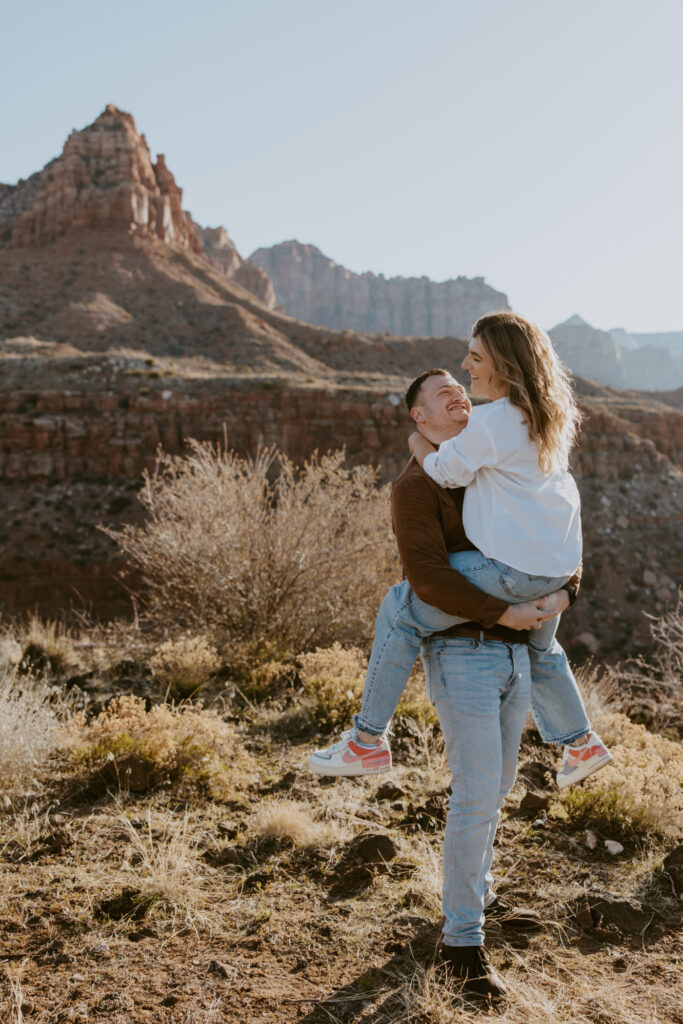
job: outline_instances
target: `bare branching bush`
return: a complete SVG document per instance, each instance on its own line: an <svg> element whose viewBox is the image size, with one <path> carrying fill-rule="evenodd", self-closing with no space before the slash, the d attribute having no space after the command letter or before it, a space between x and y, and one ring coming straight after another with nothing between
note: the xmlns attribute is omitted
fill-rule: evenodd
<svg viewBox="0 0 683 1024"><path fill-rule="evenodd" d="M671 611L658 618L654 619L651 626L651 632L656 644L655 664L659 669L664 679L674 681L679 691L683 686L683 595L679 590L677 604Z"/></svg>
<svg viewBox="0 0 683 1024"><path fill-rule="evenodd" d="M247 756L240 748L235 728L221 719L215 711L187 706L156 705L147 712L144 700L131 694L115 698L94 720L88 723L83 714L75 715L64 728L64 739L73 766L92 781L119 788L143 792L168 783L194 786L218 799L233 794L235 787L245 783Z"/></svg>
<svg viewBox="0 0 683 1024"><path fill-rule="evenodd" d="M254 830L257 835L265 838L290 841L295 847L305 847L319 845L330 839L337 833L333 823L316 821L313 816L313 807L299 801L281 799L264 802L255 813Z"/></svg>
<svg viewBox="0 0 683 1024"><path fill-rule="evenodd" d="M208 681L210 677L219 667L221 662L216 651L203 636L184 636L174 640L169 640L163 643L152 657L149 663L164 691L172 698L187 698L199 692Z"/></svg>
<svg viewBox="0 0 683 1024"><path fill-rule="evenodd" d="M364 653L358 647L344 648L338 641L330 647L318 649L300 656L300 673L304 688L313 701L313 718L322 729L337 729L340 725L349 724L353 713L359 709L367 663Z"/></svg>
<svg viewBox="0 0 683 1024"><path fill-rule="evenodd" d="M24 677L20 679L15 672L4 670L0 674L0 790L6 798L19 794L28 786L36 786L37 776L59 746L59 702L54 700L54 694L42 683Z"/></svg>
<svg viewBox="0 0 683 1024"><path fill-rule="evenodd" d="M680 836L683 829L683 748L681 744L649 732L643 726L631 722L625 715L607 713L597 719L596 725L613 756L613 761L594 776L588 778L583 786L570 789L561 799L572 825L582 828L589 827L617 839L644 840L650 837Z"/></svg>
<svg viewBox="0 0 683 1024"><path fill-rule="evenodd" d="M107 530L146 580L150 614L193 632L209 632L217 640L255 640L292 653L332 641L365 642L372 634L375 612L385 591L397 574L396 550L391 533L387 488L378 489L376 472L369 467L345 468L343 452L313 457L300 468L274 449L261 451L255 459L243 459L232 453L192 440L187 458L160 454L155 472L147 477L140 498L149 515L145 527L128 526L118 533Z"/></svg>

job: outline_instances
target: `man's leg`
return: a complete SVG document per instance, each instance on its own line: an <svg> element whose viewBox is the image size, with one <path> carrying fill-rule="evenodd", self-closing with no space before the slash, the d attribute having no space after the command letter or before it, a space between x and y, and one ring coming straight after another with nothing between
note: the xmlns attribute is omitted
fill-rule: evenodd
<svg viewBox="0 0 683 1024"><path fill-rule="evenodd" d="M514 780L516 758L527 708L530 683L528 655L525 646L460 639L442 640L426 641L423 651L428 693L435 706L443 730L452 778L452 788L444 842L444 877L443 900L446 920L443 935L444 947L474 947L483 945L484 902L495 834L502 800Z"/></svg>

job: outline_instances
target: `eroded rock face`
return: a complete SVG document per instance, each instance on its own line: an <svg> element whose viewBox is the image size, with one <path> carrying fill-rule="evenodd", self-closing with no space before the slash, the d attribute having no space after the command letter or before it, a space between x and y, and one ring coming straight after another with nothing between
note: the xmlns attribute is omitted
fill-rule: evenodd
<svg viewBox="0 0 683 1024"><path fill-rule="evenodd" d="M4 186L0 192L0 240L18 246L41 245L63 234L84 229L127 232L157 237L168 243L173 242L199 253L201 245L181 207L182 194L161 154L153 165L145 137L137 132L133 117L110 104L94 122L81 131L73 131L66 142L61 155L46 165L43 170L14 186Z"/></svg>
<svg viewBox="0 0 683 1024"><path fill-rule="evenodd" d="M574 373L587 377L599 383L619 387L626 386L626 374L621 352L614 338L608 333L594 328L580 317L576 315L550 329L549 335L560 358Z"/></svg>
<svg viewBox="0 0 683 1024"><path fill-rule="evenodd" d="M506 296L485 284L484 278L459 278L436 283L427 278L389 278L371 273L357 274L334 262L313 245L305 245L295 241L287 241L269 248L257 249L249 259L260 266L273 282L277 299L287 314L302 320L336 329L349 329L362 332L383 332L411 336L468 336L475 319L488 312L509 309Z"/></svg>
<svg viewBox="0 0 683 1024"><path fill-rule="evenodd" d="M234 281L256 296L270 308L275 309L277 305L273 283L262 268L250 260L246 260L241 257L225 228L221 226L217 228L202 227L192 220L192 226L202 245L202 251L207 258L224 273L227 278Z"/></svg>

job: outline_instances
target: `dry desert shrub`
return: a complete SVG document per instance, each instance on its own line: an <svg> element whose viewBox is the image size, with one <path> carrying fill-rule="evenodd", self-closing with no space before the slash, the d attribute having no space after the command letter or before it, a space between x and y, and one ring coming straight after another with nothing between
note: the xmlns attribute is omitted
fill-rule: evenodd
<svg viewBox="0 0 683 1024"><path fill-rule="evenodd" d="M651 837L680 836L683 831L683 746L679 743L651 733L642 726L632 722L623 714L607 713L597 719L596 725L613 756L613 762L591 777L580 787L571 788L561 799L572 825L582 828L589 827L615 838L639 841Z"/></svg>
<svg viewBox="0 0 683 1024"><path fill-rule="evenodd" d="M196 694L208 681L210 677L219 667L221 663L216 651L203 636L185 636L164 642L153 656L149 663L166 694L175 699L184 699Z"/></svg>
<svg viewBox="0 0 683 1024"><path fill-rule="evenodd" d="M60 705L53 692L40 682L25 678L19 679L15 672L5 670L0 675L0 788L6 798L36 784L36 776L59 746L60 723L59 719Z"/></svg>
<svg viewBox="0 0 683 1024"><path fill-rule="evenodd" d="M294 652L332 641L363 642L371 637L376 610L386 589L397 576L396 548L391 535L387 488L376 488L377 473L370 467L344 468L344 452L313 457L300 468L274 449L263 450L253 459L242 459L233 453L191 440L187 458L160 454L155 472L148 476L139 497L149 515L145 527L128 526L118 533L106 529L146 580L150 614L195 632L209 632L219 641L250 640Z"/></svg>
<svg viewBox="0 0 683 1024"><path fill-rule="evenodd" d="M248 758L241 749L234 726L223 721L215 711L184 705L180 706L158 705L147 711L145 701L133 695L115 697L94 720L88 723L83 714L75 715L64 729L64 740L72 765L92 782L142 792L170 783L191 785L218 799L233 793L235 787L244 782Z"/></svg>
<svg viewBox="0 0 683 1024"><path fill-rule="evenodd" d="M6 667L15 666L20 673L35 676L59 675L77 670L80 660L74 645L74 638L70 630L62 624L53 620L44 621L34 614L25 619L7 624L0 637L0 664Z"/></svg>
<svg viewBox="0 0 683 1024"><path fill-rule="evenodd" d="M255 813L254 830L256 834L264 838L289 841L296 847L308 847L322 844L336 835L336 829L333 823L316 821L313 816L313 809L308 805L299 801L282 799L265 801Z"/></svg>
<svg viewBox="0 0 683 1024"><path fill-rule="evenodd" d="M313 701L313 718L322 729L332 730L350 722L352 714L359 709L367 663L364 653L356 647L345 648L336 641L330 648L320 648L300 656L300 674L304 688Z"/></svg>

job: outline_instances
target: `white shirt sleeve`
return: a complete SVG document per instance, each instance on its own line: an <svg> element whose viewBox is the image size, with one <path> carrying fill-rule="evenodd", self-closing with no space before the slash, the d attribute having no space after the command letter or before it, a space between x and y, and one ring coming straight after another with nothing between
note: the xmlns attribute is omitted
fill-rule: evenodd
<svg viewBox="0 0 683 1024"><path fill-rule="evenodd" d="M472 482L478 469L496 465L499 460L493 436L487 426L478 419L470 419L469 425L457 436L441 443L438 451L430 454L424 459L423 470L442 487L453 487L466 486Z"/></svg>

